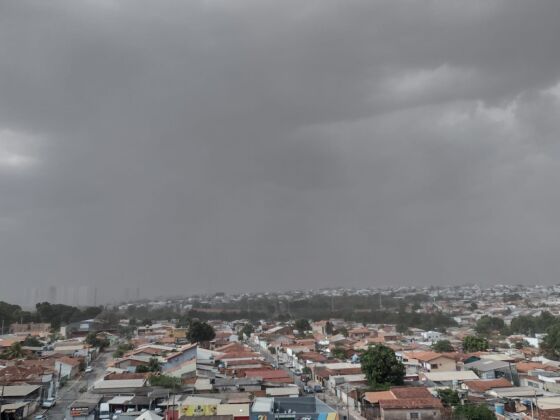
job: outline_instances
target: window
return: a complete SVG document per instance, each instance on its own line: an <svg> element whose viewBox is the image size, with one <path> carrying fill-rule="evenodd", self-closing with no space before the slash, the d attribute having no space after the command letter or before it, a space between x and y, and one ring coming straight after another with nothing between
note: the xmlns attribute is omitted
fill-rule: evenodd
<svg viewBox="0 0 560 420"><path fill-rule="evenodd" d="M411 420L414 419L420 419L420 414L417 412L411 412L410 414L410 418Z"/></svg>

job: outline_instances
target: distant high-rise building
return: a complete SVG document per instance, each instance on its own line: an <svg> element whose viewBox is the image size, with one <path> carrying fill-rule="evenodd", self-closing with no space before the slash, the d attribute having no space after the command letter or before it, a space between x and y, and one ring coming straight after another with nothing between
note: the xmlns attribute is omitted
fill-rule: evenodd
<svg viewBox="0 0 560 420"><path fill-rule="evenodd" d="M57 290L55 286L50 286L48 290L47 300L51 303L56 303L57 299Z"/></svg>

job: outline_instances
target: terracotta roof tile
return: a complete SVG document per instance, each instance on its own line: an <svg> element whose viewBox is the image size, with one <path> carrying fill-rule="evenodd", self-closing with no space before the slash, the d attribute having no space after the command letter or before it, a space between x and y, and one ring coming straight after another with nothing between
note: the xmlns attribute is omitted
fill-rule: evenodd
<svg viewBox="0 0 560 420"><path fill-rule="evenodd" d="M392 387L390 390L397 399L416 399L429 398L433 396L426 387Z"/></svg>
<svg viewBox="0 0 560 420"><path fill-rule="evenodd" d="M497 379L488 379L474 380L464 381L464 384L470 391L482 393L494 388L503 388L512 387L511 382L504 378Z"/></svg>

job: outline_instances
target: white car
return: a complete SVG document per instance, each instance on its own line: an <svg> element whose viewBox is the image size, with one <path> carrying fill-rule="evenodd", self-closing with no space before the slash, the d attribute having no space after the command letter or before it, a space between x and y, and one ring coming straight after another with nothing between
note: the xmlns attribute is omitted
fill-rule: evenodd
<svg viewBox="0 0 560 420"><path fill-rule="evenodd" d="M42 407L45 408L51 408L55 406L56 405L56 401L55 398L46 398L42 403Z"/></svg>
<svg viewBox="0 0 560 420"><path fill-rule="evenodd" d="M88 366L87 368L86 366L85 373L89 373L93 372L93 368L92 366Z"/></svg>

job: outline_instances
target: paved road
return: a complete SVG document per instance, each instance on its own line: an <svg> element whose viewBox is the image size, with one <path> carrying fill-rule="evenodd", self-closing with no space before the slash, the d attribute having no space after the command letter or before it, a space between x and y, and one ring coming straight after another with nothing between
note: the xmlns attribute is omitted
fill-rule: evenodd
<svg viewBox="0 0 560 420"><path fill-rule="evenodd" d="M329 392L315 393L318 398L325 402L330 406L338 411L340 418L344 419L348 417L352 420L363 420L364 418L352 407L348 406L335 395ZM265 350L258 346L252 344L253 349L259 352L264 357L266 361L272 364L276 363L277 359L276 355L272 355L269 351ZM305 384L301 381L300 377L294 374L293 371L284 365L279 365L278 367L288 372L293 379L295 384L299 386L302 391Z"/></svg>
<svg viewBox="0 0 560 420"><path fill-rule="evenodd" d="M64 419L69 407L71 403L78 399L81 395L80 390L84 388L89 389L95 382L104 376L107 365L112 357L112 353L108 348L108 350L100 354L98 358L92 362L93 372L81 374L80 376L75 379L70 381L62 388L58 391L58 395L56 397L56 406L47 410L39 411L35 414L45 413L49 419L53 419L60 420Z"/></svg>

